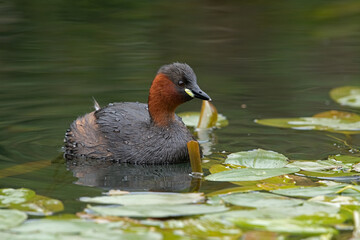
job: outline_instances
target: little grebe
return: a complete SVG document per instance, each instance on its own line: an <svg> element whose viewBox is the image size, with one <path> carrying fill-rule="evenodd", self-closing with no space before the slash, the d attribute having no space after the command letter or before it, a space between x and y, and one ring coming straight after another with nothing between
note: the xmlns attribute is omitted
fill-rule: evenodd
<svg viewBox="0 0 360 240"><path fill-rule="evenodd" d="M189 161L187 146L187 141L195 140L180 118L175 114L175 110L179 105L188 101L195 97L206 100L211 100L209 96L198 87L195 73L189 65L181 63L174 63L161 67L152 83L149 93L148 104L130 102L112 103L102 109L95 102L95 111L78 118L72 123L65 136L65 156L67 159L78 158L103 159L129 163L146 164L177 163Z"/></svg>

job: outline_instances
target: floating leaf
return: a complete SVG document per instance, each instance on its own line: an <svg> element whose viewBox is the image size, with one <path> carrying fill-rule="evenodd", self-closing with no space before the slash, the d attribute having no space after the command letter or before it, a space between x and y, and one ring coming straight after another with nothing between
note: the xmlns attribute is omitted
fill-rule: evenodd
<svg viewBox="0 0 360 240"><path fill-rule="evenodd" d="M254 224L248 225L244 223L253 223L259 221L269 223L281 223L283 226L285 222L297 223L295 225L306 226L315 226L320 228L324 228L321 224L337 224L342 223L347 220L346 216L339 213L340 209L339 207L322 203L303 201L302 205L288 206L261 207L253 210L243 210L231 211L203 216L201 219L224 219L236 223L236 224L240 222L244 224L238 224L240 227L261 230L266 230L278 232L284 232L294 234L311 234L314 228L307 228L300 231L292 229L285 230L280 226L276 226L271 224L271 228L264 228L260 223L260 228Z"/></svg>
<svg viewBox="0 0 360 240"><path fill-rule="evenodd" d="M183 112L185 113L181 113L177 114L182 118L182 120L186 126L197 128L199 122L200 114L199 112ZM219 113L218 113L216 125L216 127L220 128L228 125L228 121L225 116Z"/></svg>
<svg viewBox="0 0 360 240"><path fill-rule="evenodd" d="M321 195L335 195L340 192L344 195L355 195L359 194L360 188L359 186L347 185L343 184L336 184L338 185L328 186L310 187L306 187L287 189L282 189L271 191L272 192L277 194L295 197L315 197ZM348 188L346 187L350 186L354 189Z"/></svg>
<svg viewBox="0 0 360 240"><path fill-rule="evenodd" d="M243 168L242 166L230 166L222 164L216 164L212 165L209 169L210 173L216 173L220 172L227 171L234 169Z"/></svg>
<svg viewBox="0 0 360 240"><path fill-rule="evenodd" d="M140 240L144 239L155 240L159 240L163 239L161 234L153 231L146 231L146 229L136 228L136 231L120 230L120 227L124 226L125 222L105 223L98 223L79 219L65 220L58 220L43 219L37 220L29 221L18 227L11 229L11 232L5 233L0 233L1 236L8 237L7 239L15 240L20 239L31 239L35 240L44 239L75 239L79 240L98 239L103 239L112 240L123 239Z"/></svg>
<svg viewBox="0 0 360 240"><path fill-rule="evenodd" d="M14 232L18 232L27 233L33 232L56 233L78 233L91 230L98 231L103 231L101 230L112 228L111 225L105 224L99 224L95 222L86 221L79 219L62 220L44 219L29 221L18 227L13 229Z"/></svg>
<svg viewBox="0 0 360 240"><path fill-rule="evenodd" d="M334 159L338 161L340 161L344 163L359 163L360 161L360 157L345 155L335 155L333 156L329 156L329 159Z"/></svg>
<svg viewBox="0 0 360 240"><path fill-rule="evenodd" d="M360 172L360 163L356 163L358 164L354 164L353 167L352 165L353 171L358 172Z"/></svg>
<svg viewBox="0 0 360 240"><path fill-rule="evenodd" d="M269 178L286 174L294 173L300 171L300 169L298 168L273 168L269 169L249 168L240 168L242 169L237 169L226 171L220 172L206 176L205 179L209 181L228 181L232 182L241 181L254 181L261 180Z"/></svg>
<svg viewBox="0 0 360 240"><path fill-rule="evenodd" d="M222 198L225 202L230 203L234 205L248 207L262 208L267 207L283 207L294 206L302 204L304 201L302 200L289 198L269 193L255 192L251 193L240 193L227 195L222 197Z"/></svg>
<svg viewBox="0 0 360 240"><path fill-rule="evenodd" d="M122 216L144 218L161 218L174 217L196 215L211 213L220 212L228 210L228 208L221 206L214 206L199 204L193 204L189 205L155 205L133 206L92 206L90 205L86 208L98 215L107 216Z"/></svg>
<svg viewBox="0 0 360 240"><path fill-rule="evenodd" d="M360 178L360 174L359 173L349 172L341 172L329 170L330 171L302 171L298 173L308 177L313 177L325 180L334 180L346 182L349 182L353 180L357 180Z"/></svg>
<svg viewBox="0 0 360 240"><path fill-rule="evenodd" d="M229 164L240 165L252 168L261 168L265 169L270 168L281 168L285 166L288 162L287 159L288 158L283 155L279 153L273 151L269 151L261 149L253 149L255 150L248 151L238 152L230 154L225 161L225 164Z"/></svg>
<svg viewBox="0 0 360 240"><path fill-rule="evenodd" d="M349 196L342 196L336 195L338 196L317 196L310 199L308 201L325 203L339 207L343 205L360 205L360 202L354 198Z"/></svg>
<svg viewBox="0 0 360 240"><path fill-rule="evenodd" d="M233 224L229 222L225 222L217 219L211 219L189 219L179 220L157 221L152 221L150 222L146 220L144 221L149 225L158 226L162 229L166 230L171 231L175 234L181 232L182 236L190 237L192 239L203 239L205 235L207 239L222 239L237 240L241 235L242 231L237 227Z"/></svg>
<svg viewBox="0 0 360 240"><path fill-rule="evenodd" d="M84 197L80 198L81 201L86 202L108 204L117 204L129 206L130 205L147 205L162 204L169 205L182 204L195 203L204 201L204 197L202 193L131 193L133 194L118 195L110 196L88 197Z"/></svg>
<svg viewBox="0 0 360 240"><path fill-rule="evenodd" d="M356 120L344 118L338 118L316 117L302 117L300 118L285 118L263 119L255 120L255 122L259 124L268 126L286 128L290 128L298 130L319 130L324 131L337 132L349 134L356 134L360 133L360 120Z"/></svg>
<svg viewBox="0 0 360 240"><path fill-rule="evenodd" d="M341 87L335 88L330 91L330 95L333 100L342 105L358 108L360 107L360 87L354 86L345 86Z"/></svg>
<svg viewBox="0 0 360 240"><path fill-rule="evenodd" d="M0 230L3 230L11 228L16 226L20 224L27 219L27 215L26 214L22 212L17 210L1 209L0 210ZM0 234L1 236L1 232Z"/></svg>
<svg viewBox="0 0 360 240"><path fill-rule="evenodd" d="M246 231L241 239L246 240L255 240L262 239L271 240L275 240L284 239L284 236L279 236L279 234L277 233L266 231Z"/></svg>
<svg viewBox="0 0 360 240"><path fill-rule="evenodd" d="M360 116L357 114L349 112L340 111L334 110L329 110L331 111L327 111L316 114L312 117L320 118L324 118L339 119L344 119L356 122L359 121L360 121Z"/></svg>
<svg viewBox="0 0 360 240"><path fill-rule="evenodd" d="M256 186L256 184L255 184L248 186L244 186L229 188L218 190L207 194L208 197L216 196L219 195L235 193L240 192L246 192L253 191L262 190L261 188Z"/></svg>
<svg viewBox="0 0 360 240"><path fill-rule="evenodd" d="M299 161L295 161L287 165L287 167L297 167L304 171L315 171L334 170L340 170L349 169L349 167L348 167L339 161L333 160L325 160L307 161L303 161L297 160Z"/></svg>
<svg viewBox="0 0 360 240"><path fill-rule="evenodd" d="M12 208L27 212L28 214L37 215L50 215L56 212L63 211L64 207L61 201L56 199L54 199L39 195L37 195L33 197L33 198L26 202L16 205L12 205L11 208Z"/></svg>
<svg viewBox="0 0 360 240"><path fill-rule="evenodd" d="M310 224L303 221L295 220L289 219L291 220L283 219L237 219L234 223L241 227L276 232L295 234L311 235L318 234L335 234L338 232L332 228L319 225Z"/></svg>
<svg viewBox="0 0 360 240"><path fill-rule="evenodd" d="M243 218L278 219L287 219L302 216L313 216L321 213L329 215L334 215L338 213L341 208L323 203L304 201L301 205L287 206L263 207L251 210L242 210L230 211L221 213L206 215L201 218L212 218L217 217L221 219L225 219L232 220L239 218Z"/></svg>
<svg viewBox="0 0 360 240"><path fill-rule="evenodd" d="M29 189L24 188L16 189L9 188L0 189L0 207L3 207L25 211L29 214L40 215L49 215L55 212L62 211L64 207L61 201L43 196L34 194L35 192Z"/></svg>
<svg viewBox="0 0 360 240"><path fill-rule="evenodd" d="M219 195L240 192L246 192L251 191L264 190L268 191L273 190L287 188L291 188L296 187L296 184L305 178L299 176L287 175L283 175L256 181L248 181L232 182L233 184L240 185L240 187L229 188L223 189L207 194L209 196Z"/></svg>
<svg viewBox="0 0 360 240"><path fill-rule="evenodd" d="M7 188L3 188L5 189L0 189L0 207L9 207L12 205L20 204L25 202L35 197L36 193L33 191L29 189L23 188L17 189Z"/></svg>

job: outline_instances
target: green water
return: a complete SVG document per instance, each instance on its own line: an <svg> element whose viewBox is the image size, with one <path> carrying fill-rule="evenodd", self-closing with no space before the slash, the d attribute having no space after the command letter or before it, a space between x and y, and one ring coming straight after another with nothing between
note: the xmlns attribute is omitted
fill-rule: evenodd
<svg viewBox="0 0 360 240"><path fill-rule="evenodd" d="M293 159L325 159L329 154L348 153L349 149L329 135L344 139L344 135L319 132L271 128L254 124L254 119L263 118L311 116L319 112L330 110L351 110L340 106L330 99L328 93L334 87L360 84L360 4L356 1L193 1L108 1L104 2L87 0L73 1L0 1L0 170L26 163L43 160L54 161L48 167L0 178L0 187L28 187L40 194L62 200L65 206L65 212L74 213L83 209L85 205L77 200L80 196L95 196L119 183L123 178L115 178L107 186L104 181L118 171L109 169L94 182L80 181L59 159L65 131L75 118L92 110L92 96L102 105L117 101L133 101L146 102L150 84L157 70L161 65L176 61L187 62L196 72L200 87L210 95L219 112L227 116L230 124L225 128L214 131L210 158L221 158L221 151L231 152L261 148L277 151ZM199 191L209 192L219 190L230 185L204 182ZM200 111L201 101L195 100L180 107L177 111ZM190 186L187 182L173 191L186 191ZM351 139L353 144L360 145L360 138L358 134ZM154 177L144 178L144 184L150 184Z"/></svg>

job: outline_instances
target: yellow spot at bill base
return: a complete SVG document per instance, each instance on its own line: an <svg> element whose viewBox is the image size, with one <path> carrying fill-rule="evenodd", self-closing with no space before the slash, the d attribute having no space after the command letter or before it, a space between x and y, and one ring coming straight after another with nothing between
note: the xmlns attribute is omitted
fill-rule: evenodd
<svg viewBox="0 0 360 240"><path fill-rule="evenodd" d="M185 92L191 97L193 98L194 97L194 93L189 89L185 88Z"/></svg>

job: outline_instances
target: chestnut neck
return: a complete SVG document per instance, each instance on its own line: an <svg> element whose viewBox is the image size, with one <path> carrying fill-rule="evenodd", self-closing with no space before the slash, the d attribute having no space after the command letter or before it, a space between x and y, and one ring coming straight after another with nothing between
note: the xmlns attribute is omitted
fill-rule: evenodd
<svg viewBox="0 0 360 240"><path fill-rule="evenodd" d="M168 126L175 121L175 110L177 106L184 102L183 98L178 92L175 87L174 83L163 73L156 74L156 76L151 85L149 95L148 102L148 106L149 112L152 122L159 126Z"/></svg>

